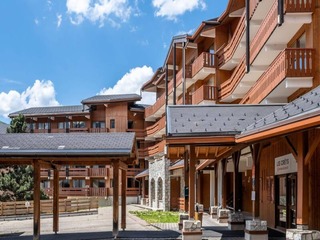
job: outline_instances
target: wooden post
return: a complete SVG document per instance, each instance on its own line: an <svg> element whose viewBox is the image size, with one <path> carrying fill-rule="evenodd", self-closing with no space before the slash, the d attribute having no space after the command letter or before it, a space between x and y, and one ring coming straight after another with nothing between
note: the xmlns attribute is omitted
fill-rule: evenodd
<svg viewBox="0 0 320 240"><path fill-rule="evenodd" d="M309 210L310 212L309 205L309 170L308 166L304 161L308 151L308 132L298 133L298 144L297 151L298 155L297 164L298 168L297 177L297 223L295 224L308 226L309 222Z"/></svg>
<svg viewBox="0 0 320 240"><path fill-rule="evenodd" d="M122 169L121 172L122 176L121 183L122 187L121 188L121 226L122 230L125 230L126 228L126 199L127 177L126 175L127 171L126 169Z"/></svg>
<svg viewBox="0 0 320 240"><path fill-rule="evenodd" d="M201 178L202 174L201 171L197 171L196 174L196 198L195 202L197 203L201 203L202 202L201 187Z"/></svg>
<svg viewBox="0 0 320 240"><path fill-rule="evenodd" d="M238 211L241 207L241 203L240 199L241 195L241 183L239 175L239 166L241 151L236 151L236 152L232 154L232 158L234 167L233 178L233 203L234 211Z"/></svg>
<svg viewBox="0 0 320 240"><path fill-rule="evenodd" d="M54 187L53 198L53 232L57 233L59 230L59 170L60 169L56 168L54 170L53 189Z"/></svg>
<svg viewBox="0 0 320 240"><path fill-rule="evenodd" d="M218 165L217 162L214 166L215 171L215 175L214 188L214 200L215 198L214 205L217 206L218 204Z"/></svg>
<svg viewBox="0 0 320 240"><path fill-rule="evenodd" d="M196 156L195 152L195 148L194 146L190 146L190 150L189 169L189 217L192 218L194 217L195 209L195 174L196 170L195 166L196 162L195 158Z"/></svg>
<svg viewBox="0 0 320 240"><path fill-rule="evenodd" d="M221 201L222 208L226 208L227 204L227 179L226 175L227 177L226 171L227 163L227 159L222 159L221 163L222 165L222 203Z"/></svg>
<svg viewBox="0 0 320 240"><path fill-rule="evenodd" d="M33 240L39 240L40 238L40 165L38 160L33 160L34 176L34 191L33 195L34 201L34 209L33 226L34 230L33 231Z"/></svg>
<svg viewBox="0 0 320 240"><path fill-rule="evenodd" d="M253 160L252 163L252 209L252 213L253 219L254 219L259 216L259 197L260 189L259 185L260 173L260 158L263 146L259 143L257 144L251 145L250 148Z"/></svg>
<svg viewBox="0 0 320 240"><path fill-rule="evenodd" d="M189 187L189 166L188 161L189 163L190 150L189 146L186 146L185 150L184 159L184 184L185 188L184 191L186 192L185 189L186 189ZM187 212L188 212L188 202L189 196L185 196L184 199L184 211Z"/></svg>
<svg viewBox="0 0 320 240"><path fill-rule="evenodd" d="M118 227L119 219L119 160L114 160L113 163L113 180L114 184L113 189L113 237L116 239L119 231Z"/></svg>

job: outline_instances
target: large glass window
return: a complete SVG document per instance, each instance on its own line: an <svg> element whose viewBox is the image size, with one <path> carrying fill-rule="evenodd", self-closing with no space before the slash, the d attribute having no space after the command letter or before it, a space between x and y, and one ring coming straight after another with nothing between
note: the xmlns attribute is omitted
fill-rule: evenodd
<svg viewBox="0 0 320 240"><path fill-rule="evenodd" d="M85 128L85 122L83 121L73 121L72 123L72 127L75 128Z"/></svg>
<svg viewBox="0 0 320 240"><path fill-rule="evenodd" d="M83 179L74 179L73 182L73 187L78 188L84 188L85 186L85 180Z"/></svg>
<svg viewBox="0 0 320 240"><path fill-rule="evenodd" d="M95 128L105 128L105 122L103 121L96 121L92 123L92 127Z"/></svg>
<svg viewBox="0 0 320 240"><path fill-rule="evenodd" d="M110 129L114 129L115 127L115 119L110 119Z"/></svg>
<svg viewBox="0 0 320 240"><path fill-rule="evenodd" d="M50 127L50 123L46 122L47 123L38 123L38 129L49 129Z"/></svg>

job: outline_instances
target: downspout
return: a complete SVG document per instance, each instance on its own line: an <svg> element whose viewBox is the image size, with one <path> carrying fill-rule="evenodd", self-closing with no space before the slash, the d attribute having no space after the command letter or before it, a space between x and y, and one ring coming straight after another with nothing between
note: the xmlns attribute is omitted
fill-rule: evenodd
<svg viewBox="0 0 320 240"><path fill-rule="evenodd" d="M280 27L284 22L284 1L282 0L278 0L278 26Z"/></svg>
<svg viewBox="0 0 320 240"><path fill-rule="evenodd" d="M166 93L165 100L165 113L167 117L167 113L168 99L168 63L166 64L165 73L165 95ZM165 125L166 137L168 132L167 125L167 124L165 124Z"/></svg>
<svg viewBox="0 0 320 240"><path fill-rule="evenodd" d="M186 79L185 68L186 67L185 64L185 53L186 43L182 43L183 47L183 51L182 54L183 54L182 58L183 62L183 66L181 67L183 67L182 72L183 70L182 74L183 80L183 105L187 104L186 103L186 81L185 83Z"/></svg>
<svg viewBox="0 0 320 240"><path fill-rule="evenodd" d="M176 43L174 43L173 56L173 105L176 105Z"/></svg>
<svg viewBox="0 0 320 240"><path fill-rule="evenodd" d="M246 0L246 73L249 73L250 71L250 0Z"/></svg>

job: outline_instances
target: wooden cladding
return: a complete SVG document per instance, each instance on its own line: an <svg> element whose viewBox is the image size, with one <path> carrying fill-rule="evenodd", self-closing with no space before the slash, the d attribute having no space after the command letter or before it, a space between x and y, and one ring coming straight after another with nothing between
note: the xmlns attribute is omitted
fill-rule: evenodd
<svg viewBox="0 0 320 240"><path fill-rule="evenodd" d="M165 146L165 142L166 144L165 140L162 140L162 141L150 147L146 148L145 149L145 155L149 157L151 157L157 154L164 152Z"/></svg>
<svg viewBox="0 0 320 240"><path fill-rule="evenodd" d="M203 101L212 101L217 100L217 87L213 86L202 85L200 88L195 91L192 95L192 103L194 104L198 104L202 102Z"/></svg>
<svg viewBox="0 0 320 240"><path fill-rule="evenodd" d="M215 55L211 53L206 52L202 52L195 60L192 65L192 77L194 76L201 70L205 67L213 68L216 67L215 62Z"/></svg>
<svg viewBox="0 0 320 240"><path fill-rule="evenodd" d="M178 87L183 81L183 69L181 68L179 72L176 75L176 87ZM185 68L185 78L192 78L192 66L190 65L186 65ZM175 81L171 80L168 85L168 93L170 94L172 93L174 88L173 83Z"/></svg>
<svg viewBox="0 0 320 240"><path fill-rule="evenodd" d="M166 124L165 120L165 116L163 117L154 124L151 126L147 128L146 127L146 131L145 133L146 137L148 137L152 136L158 132L162 129L165 128L165 124Z"/></svg>
<svg viewBox="0 0 320 240"><path fill-rule="evenodd" d="M315 49L285 49L273 62L264 74L260 77L256 83L249 91L240 103L258 103L262 101L273 89L287 77L314 77L315 73L314 63L315 63Z"/></svg>
<svg viewBox="0 0 320 240"><path fill-rule="evenodd" d="M285 12L313 12L315 8L315 0L302 0L304 1L298 0L285 0L285 7L284 5Z"/></svg>

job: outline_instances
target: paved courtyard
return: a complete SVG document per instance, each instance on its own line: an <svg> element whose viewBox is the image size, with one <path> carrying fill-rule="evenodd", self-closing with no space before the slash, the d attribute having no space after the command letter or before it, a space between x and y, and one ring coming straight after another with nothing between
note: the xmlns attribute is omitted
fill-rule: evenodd
<svg viewBox="0 0 320 240"><path fill-rule="evenodd" d="M41 240L46 240L57 239L61 240L96 239L112 239L112 207L104 207L99 209L98 213L91 214L66 216L60 217L59 233L57 234L52 233L52 218L50 217L41 218ZM127 215L127 229L124 231L120 230L118 239L129 239L133 240L137 239L181 239L181 234L176 224L163 224L151 225L129 213ZM16 220L12 219L8 221L0 220L0 239L32 240L33 228L33 219L24 219ZM229 231L227 228L227 224L220 224L210 218L209 214L204 214L203 225L203 239L212 240L218 240L222 239L229 240L243 240L243 231ZM138 210L145 210L136 205L127 205L127 211ZM280 240L285 239L284 237L278 237L276 238L268 238Z"/></svg>

